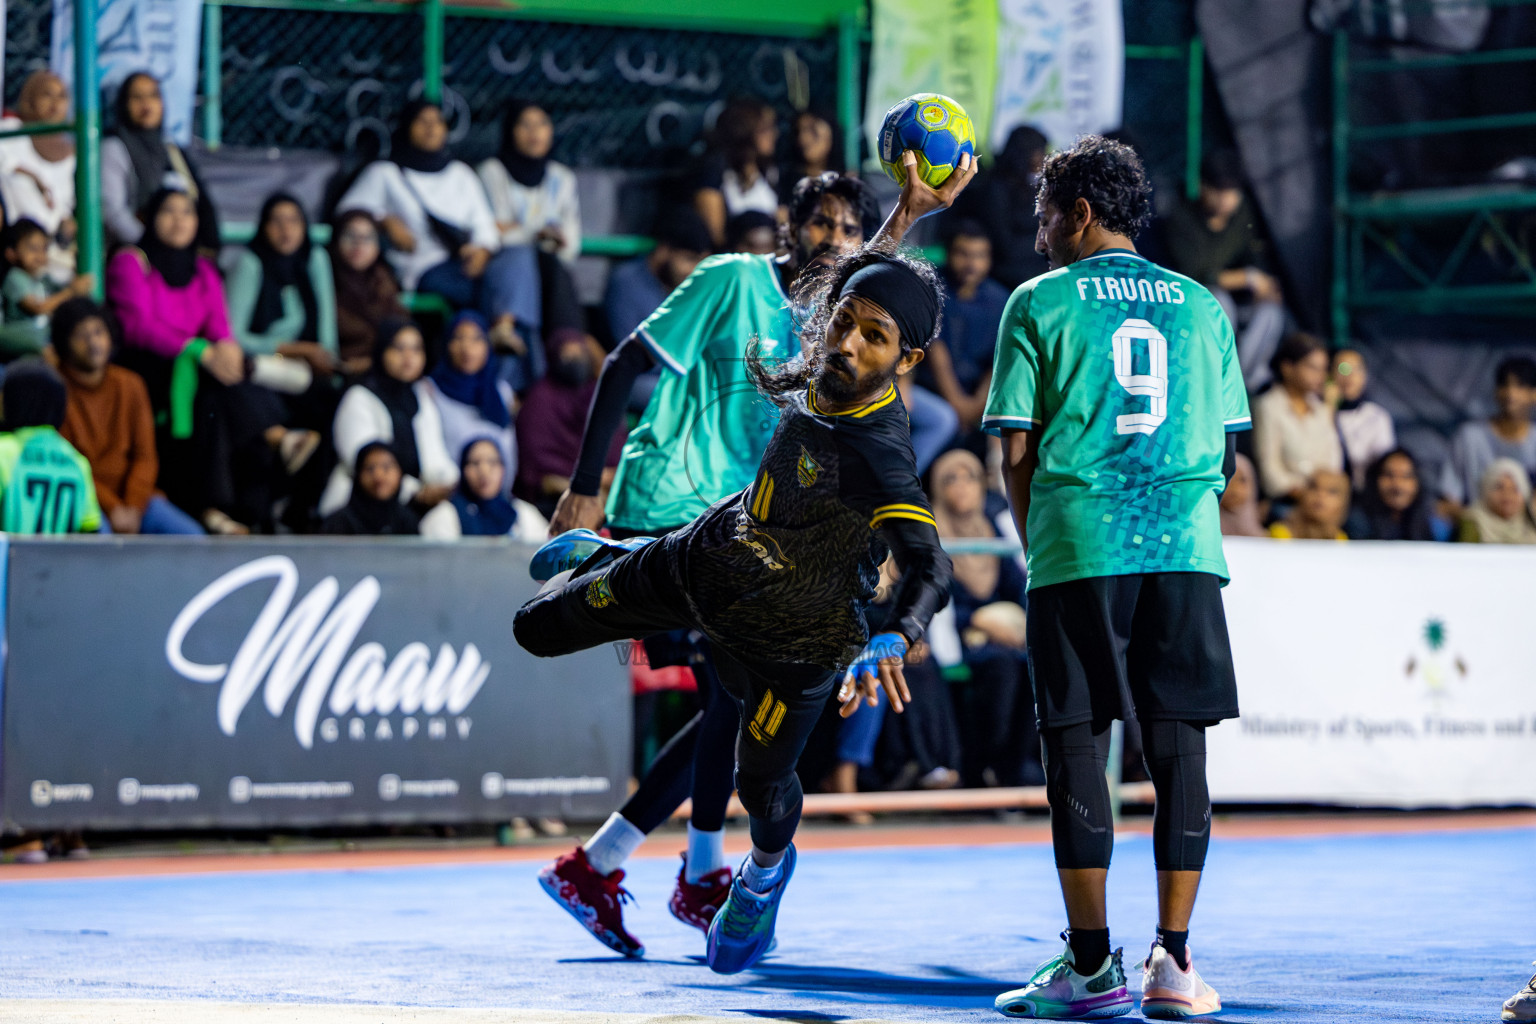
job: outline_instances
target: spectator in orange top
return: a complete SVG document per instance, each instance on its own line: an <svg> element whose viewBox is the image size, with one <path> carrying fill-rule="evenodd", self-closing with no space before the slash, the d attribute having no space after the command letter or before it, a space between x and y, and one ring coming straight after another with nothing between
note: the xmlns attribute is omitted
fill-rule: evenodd
<svg viewBox="0 0 1536 1024"><path fill-rule="evenodd" d="M103 533L201 535L202 528L154 488L159 469L150 401L143 381L132 371L110 364L112 339L105 311L90 298L73 298L59 307L51 324L51 340L66 387L67 403L61 434L88 460L105 522Z"/></svg>

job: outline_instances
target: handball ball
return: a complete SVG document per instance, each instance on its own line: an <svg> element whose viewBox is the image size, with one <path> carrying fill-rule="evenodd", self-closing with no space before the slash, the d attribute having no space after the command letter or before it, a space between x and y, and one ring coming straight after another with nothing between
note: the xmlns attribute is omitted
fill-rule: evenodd
<svg viewBox="0 0 1536 1024"><path fill-rule="evenodd" d="M918 177L929 186L936 188L946 180L958 165L961 154L970 154L974 160L974 130L969 116L955 100L940 94L922 92L901 100L887 112L881 127L878 142L878 157L885 172L900 185L906 185L906 171L901 152L911 149L916 155Z"/></svg>

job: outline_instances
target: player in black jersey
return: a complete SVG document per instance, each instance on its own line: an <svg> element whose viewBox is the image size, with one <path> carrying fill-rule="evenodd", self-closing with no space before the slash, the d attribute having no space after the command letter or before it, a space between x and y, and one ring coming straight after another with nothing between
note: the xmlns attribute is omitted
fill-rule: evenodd
<svg viewBox="0 0 1536 1024"><path fill-rule="evenodd" d="M794 767L826 701L837 686L845 717L883 689L897 713L908 699L901 658L949 597L950 561L940 547L929 504L918 480L905 409L893 382L919 364L938 325L940 291L934 270L921 260L867 246L839 260L819 287L801 336L804 356L774 371L753 360L752 377L782 410L752 487L716 503L690 525L614 560L609 550L555 579L515 616L517 642L537 656L556 656L605 643L682 628L700 629L714 645L721 684L739 706L742 722L737 744L737 790L749 814L752 846L708 932L708 961L717 973L734 973L755 964L771 943L777 907L794 868L793 840L803 797ZM864 616L886 556L893 553L903 574L893 599L892 631L870 638Z"/></svg>

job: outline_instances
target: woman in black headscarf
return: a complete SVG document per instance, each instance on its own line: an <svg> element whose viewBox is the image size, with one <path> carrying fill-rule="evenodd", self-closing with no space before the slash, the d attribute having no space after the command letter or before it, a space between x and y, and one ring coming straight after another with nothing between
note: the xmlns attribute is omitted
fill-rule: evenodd
<svg viewBox="0 0 1536 1024"><path fill-rule="evenodd" d="M338 369L334 286L328 254L310 242L308 220L300 203L291 194L280 192L268 198L261 208L256 234L226 281L231 330L248 355L281 355L306 361L318 377L327 377Z"/></svg>
<svg viewBox="0 0 1536 1024"><path fill-rule="evenodd" d="M549 158L554 142L552 122L547 112L537 104L519 101L509 104L504 116L499 154L480 163L476 168L490 201L504 245L536 245L542 250L554 253L567 264L573 262L581 251L580 218L575 176L567 166Z"/></svg>
<svg viewBox="0 0 1536 1024"><path fill-rule="evenodd" d="M412 503L423 516L422 532L429 536L457 536L457 516L446 502L458 480L460 470L445 445L441 418L423 376L427 363L421 331L411 321L391 318L381 326L370 373L344 393L335 416L333 434L338 464L320 502L321 515L329 515L346 505L354 488L353 474L358 453L367 444L381 440L392 447L404 476L400 500Z"/></svg>
<svg viewBox="0 0 1536 1024"><path fill-rule="evenodd" d="M101 144L102 214L108 241L115 246L136 244L144 227L141 212L155 192L167 184L187 194L195 204L199 222L196 246L201 251L216 253L220 245L217 215L207 190L190 158L172 141L166 139L163 131L164 105L158 81L146 71L131 73L119 87L113 104L115 129Z"/></svg>
<svg viewBox="0 0 1536 1024"><path fill-rule="evenodd" d="M364 445L357 454L354 469L355 484L347 504L324 520L320 532L331 535L374 536L417 535L420 531L420 521L415 512L398 500L404 474L392 447L384 442L376 441Z"/></svg>

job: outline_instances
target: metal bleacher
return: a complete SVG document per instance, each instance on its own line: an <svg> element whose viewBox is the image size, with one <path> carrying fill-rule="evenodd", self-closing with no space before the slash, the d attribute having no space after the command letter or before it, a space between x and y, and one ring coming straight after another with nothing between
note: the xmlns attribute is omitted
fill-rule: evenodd
<svg viewBox="0 0 1536 1024"><path fill-rule="evenodd" d="M1482 49L1460 53L1427 52L1362 42L1342 27L1335 30L1332 43L1333 161L1333 275L1331 305L1334 338L1347 339L1356 315L1380 311L1430 315L1536 316L1536 266L1533 262L1531 223L1536 222L1536 189L1513 181L1366 193L1351 191L1351 173L1358 151L1366 144L1536 127L1536 94L1519 97L1523 110L1392 123L1357 124L1351 111L1351 96L1388 74L1415 74L1482 65L1512 65L1536 60L1536 47ZM1409 0L1420 8L1467 3L1466 0ZM1486 0L1490 7L1530 6L1535 0ZM1384 8L1380 0L1360 0Z"/></svg>

